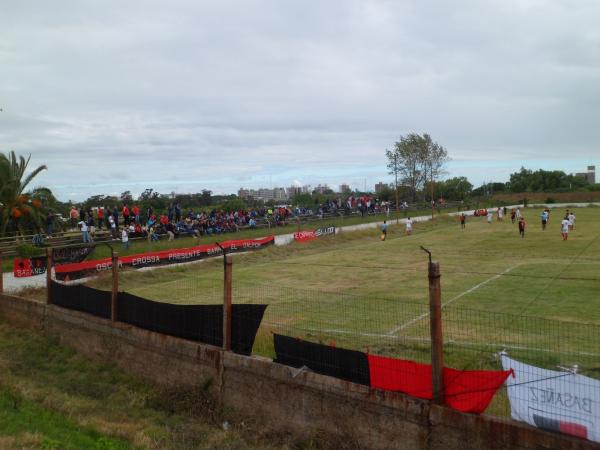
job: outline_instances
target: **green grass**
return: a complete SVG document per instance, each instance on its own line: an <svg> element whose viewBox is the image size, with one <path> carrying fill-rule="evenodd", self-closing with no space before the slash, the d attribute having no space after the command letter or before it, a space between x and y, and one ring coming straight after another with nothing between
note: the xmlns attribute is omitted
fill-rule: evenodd
<svg viewBox="0 0 600 450"><path fill-rule="evenodd" d="M540 210L525 209L528 226L525 239L520 239L516 225L507 220L487 224L483 218L468 218L466 230L461 230L456 218L440 217L434 222L416 224L413 236L405 236L403 226L391 225L387 241L381 242L377 230L345 233L304 244L297 244L234 256L234 302L269 303L254 351L262 355L273 356L271 332L280 332L378 353L427 361L429 334L427 256L420 246L425 246L440 263L442 274L442 301L449 304L444 309L444 329L447 342L447 361L456 367L498 368L494 353L506 347L512 356L547 367L577 363L586 367L600 367L600 297L600 208L577 209L577 224L568 241L562 241L559 231L559 211L553 211L547 230L542 231L538 219ZM216 260L146 272L125 271L120 282L121 289L146 298L177 303L220 303L222 298L222 261ZM108 285L109 279L95 281L96 285Z"/></svg>
<svg viewBox="0 0 600 450"><path fill-rule="evenodd" d="M0 320L0 448L5 449L107 450L142 449L222 449L226 450L259 449L287 450L292 449L332 449L337 447L310 439L298 441L288 434L270 432L232 411L223 410L208 393L206 384L193 387L159 388L139 378L124 374L114 366L92 361L59 344L57 340L14 327ZM232 427L226 432L222 429L223 421L228 421Z"/></svg>
<svg viewBox="0 0 600 450"><path fill-rule="evenodd" d="M456 218L440 217L434 222L416 224L413 236L406 236L403 226L391 225L386 242L380 241L378 230L344 233L303 244L298 243L234 256L234 303L268 303L268 307L254 347L254 353L273 357L272 332L278 332L324 343L334 342L339 346L425 362L429 360L429 337L427 255L420 246L428 248L441 268L444 311L445 361L450 367L476 369L499 369L499 363L494 354L505 348L513 358L551 369L577 364L590 376L597 377L599 373L586 371L600 366L600 208L576 209L577 223L567 242L562 240L559 231L560 211L553 211L547 230L542 231L539 222L540 209L524 209L528 225L525 239L520 238L516 226L507 219L489 224L482 218L468 218L466 230L461 230ZM120 289L146 298L175 303L220 303L222 299L222 260L218 258L198 263L143 272L126 269L120 276ZM500 393L489 411L499 414L507 414L507 400ZM110 288L110 279L105 276L94 281L95 286Z"/></svg>

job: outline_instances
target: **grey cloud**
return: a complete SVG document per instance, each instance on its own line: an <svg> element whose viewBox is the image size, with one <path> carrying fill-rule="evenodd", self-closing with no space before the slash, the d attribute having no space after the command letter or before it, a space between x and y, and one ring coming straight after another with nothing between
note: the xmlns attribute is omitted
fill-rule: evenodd
<svg viewBox="0 0 600 450"><path fill-rule="evenodd" d="M455 160L506 161L516 169L525 161L546 157L595 161L599 134L596 124L600 106L600 38L596 24L600 6L595 0L511 0L507 2L465 1L458 4L438 1L304 2L281 1L165 2L64 1L54 4L11 0L4 3L0 23L0 108L0 151L12 150L32 154L36 163L50 166L41 180L52 187L68 179L86 196L121 172L124 180L185 187L184 180L198 180L231 192L240 181L262 183L275 171L304 180L315 174L341 182L339 170L354 178L354 167L373 183L387 177L383 153L403 132L428 132L447 148Z"/></svg>

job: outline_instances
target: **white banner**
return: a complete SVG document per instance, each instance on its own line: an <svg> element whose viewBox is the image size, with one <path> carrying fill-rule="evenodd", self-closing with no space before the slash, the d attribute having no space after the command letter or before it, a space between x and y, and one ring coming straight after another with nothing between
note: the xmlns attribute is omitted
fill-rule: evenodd
<svg viewBox="0 0 600 450"><path fill-rule="evenodd" d="M504 370L513 370L514 377L510 376L506 381L507 390L511 408L511 415L514 420L522 421L542 429L573 435L595 441L600 443L600 381L566 371L555 371L544 369L529 365L513 360L505 355L501 355L502 363Z"/></svg>

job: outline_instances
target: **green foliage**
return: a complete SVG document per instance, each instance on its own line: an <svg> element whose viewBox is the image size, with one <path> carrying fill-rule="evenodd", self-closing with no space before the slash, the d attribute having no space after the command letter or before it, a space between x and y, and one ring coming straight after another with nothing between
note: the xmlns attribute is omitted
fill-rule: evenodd
<svg viewBox="0 0 600 450"><path fill-rule="evenodd" d="M420 135L415 133L411 133L405 136L401 136L399 141L394 144L393 150L386 150L387 166L389 173L395 177L395 185L403 184L409 187L412 194L412 200L414 201L419 190L423 189L427 182L433 182L439 178L443 171L443 167L449 158L446 149L432 140L431 136L427 134ZM427 193L423 192L425 198Z"/></svg>
<svg viewBox="0 0 600 450"><path fill-rule="evenodd" d="M447 200L458 201L468 199L472 193L473 185L468 181L466 177L454 177L437 183L437 190L441 196Z"/></svg>
<svg viewBox="0 0 600 450"><path fill-rule="evenodd" d="M314 207L315 203L311 194L307 193L296 193L292 199L293 206L294 205L295 205L306 208L310 208Z"/></svg>
<svg viewBox="0 0 600 450"><path fill-rule="evenodd" d="M221 204L218 208L223 210L227 212L232 212L242 210L246 210L247 206L243 200L239 199L235 199L227 200L225 203Z"/></svg>
<svg viewBox="0 0 600 450"><path fill-rule="evenodd" d="M535 172L521 167L520 171L510 175L510 180L508 185L511 192L563 192L581 189L587 187L589 184L585 178L572 175L568 175L562 171L548 171L540 169Z"/></svg>
<svg viewBox="0 0 600 450"><path fill-rule="evenodd" d="M30 159L30 155L26 160L23 156L17 157L14 151L7 154L0 153L0 237L9 232L17 232L23 235L41 229L46 212L42 198L54 197L47 188L38 188L30 192L26 191L27 187L38 174L47 168L43 165L38 167L25 176Z"/></svg>

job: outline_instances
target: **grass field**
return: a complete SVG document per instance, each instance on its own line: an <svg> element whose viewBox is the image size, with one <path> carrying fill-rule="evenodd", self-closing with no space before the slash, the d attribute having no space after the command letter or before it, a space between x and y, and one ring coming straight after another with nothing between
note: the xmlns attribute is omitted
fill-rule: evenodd
<svg viewBox="0 0 600 450"><path fill-rule="evenodd" d="M307 243L272 248L234 256L234 303L269 303L253 352L273 357L272 331L326 343L335 341L338 346L425 362L430 359L428 301L427 256L420 246L430 250L441 266L444 313L445 360L448 366L466 369L497 369L501 367L493 354L505 348L513 358L548 368L578 364L585 375L597 377L598 373L585 370L600 367L600 208L576 209L577 223L567 242L562 240L559 231L560 211L553 211L547 230L542 231L539 222L540 209L525 209L528 226L524 240L519 237L516 225L507 220L490 224L481 218L468 218L466 230L461 230L456 218L440 217L435 221L416 224L413 236L406 236L403 227L392 225L385 242L380 241L378 230L345 233ZM222 260L218 258L197 263L149 271L123 271L120 277L120 289L142 297L174 303L220 303L222 299ZM509 413L506 395L500 392L487 412L502 415ZM91 284L97 287L110 288L110 278L95 279Z"/></svg>
<svg viewBox="0 0 600 450"><path fill-rule="evenodd" d="M600 353L597 347L600 327L600 208L576 209L577 224L568 241L563 241L559 233L559 216L563 211L553 211L547 230L542 231L539 222L540 210L526 209L528 228L524 239L520 238L515 224L507 220L490 224L479 218L470 218L464 231L455 218L439 218L434 222L417 224L413 236L405 236L403 227L392 226L386 241L382 243L376 230L342 234L305 244L297 244L234 257L235 302L267 302L269 307L254 351L271 356L270 331L282 329L295 334L390 354L427 358L428 344L416 345L428 336L428 303L427 256L419 246L425 246L441 264L445 335L450 347L465 344L463 350L450 353L447 359L462 365L470 352L497 351L499 346L524 347L529 360L547 360L548 351L533 355L531 348L553 351L560 362L567 364L587 353ZM176 303L219 303L222 297L222 264L219 259L195 264L145 272L126 271L121 278L121 289L146 298ZM101 286L109 280L99 280L94 283Z"/></svg>

